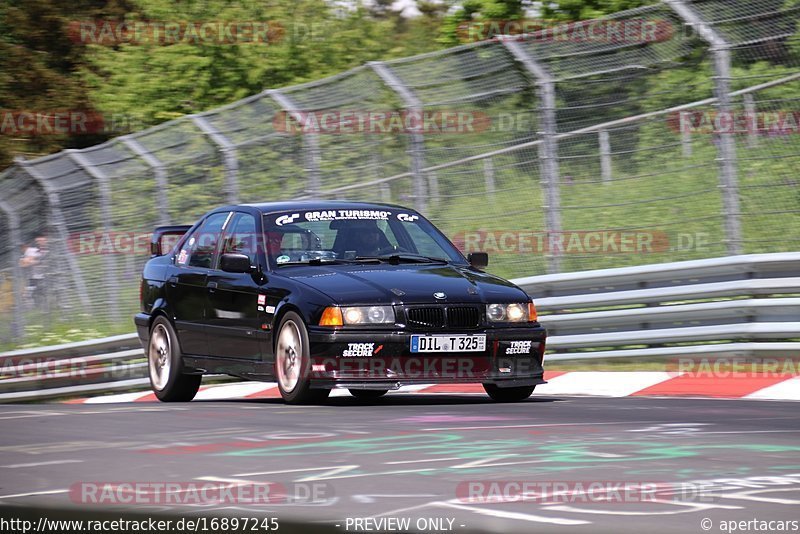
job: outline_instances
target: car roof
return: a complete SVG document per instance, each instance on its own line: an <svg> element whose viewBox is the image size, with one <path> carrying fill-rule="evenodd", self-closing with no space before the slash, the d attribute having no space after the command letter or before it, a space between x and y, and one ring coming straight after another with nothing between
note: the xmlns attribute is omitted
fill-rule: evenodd
<svg viewBox="0 0 800 534"><path fill-rule="evenodd" d="M213 211L220 211L228 209L234 209L240 207L253 208L263 213L300 210L317 210L321 211L325 210L348 209L379 210L388 208L393 209L398 209L415 212L417 210L393 204L346 201L320 200L308 200L298 201L294 201L267 202L261 203L248 203L235 205L225 206L218 208Z"/></svg>

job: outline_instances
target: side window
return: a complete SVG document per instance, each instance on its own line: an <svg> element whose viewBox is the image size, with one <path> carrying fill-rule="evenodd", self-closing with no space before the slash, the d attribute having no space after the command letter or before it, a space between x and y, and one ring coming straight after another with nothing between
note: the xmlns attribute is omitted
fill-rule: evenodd
<svg viewBox="0 0 800 534"><path fill-rule="evenodd" d="M257 264L257 247L256 224L255 219L252 215L244 213L237 213L234 220L228 225L223 244L222 253L235 253L247 255L250 259L251 265Z"/></svg>
<svg viewBox="0 0 800 534"><path fill-rule="evenodd" d="M216 248L220 233L230 213L218 213L208 217L204 223L194 232L184 244L177 259L177 264L203 268L212 268L214 264Z"/></svg>

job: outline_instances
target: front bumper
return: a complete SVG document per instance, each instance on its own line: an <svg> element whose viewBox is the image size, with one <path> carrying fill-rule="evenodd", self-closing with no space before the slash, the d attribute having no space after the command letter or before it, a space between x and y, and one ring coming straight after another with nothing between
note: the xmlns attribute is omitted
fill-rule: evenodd
<svg viewBox="0 0 800 534"><path fill-rule="evenodd" d="M490 383L502 387L529 386L546 383L543 378L543 357L547 333L543 327L536 325L527 327L485 329L476 331L420 332L396 332L361 330L334 330L318 327L309 327L311 363L310 375L312 387L325 388L395 389L403 385L449 383ZM486 351L475 352L411 353L411 335L440 334L450 335L486 335Z"/></svg>

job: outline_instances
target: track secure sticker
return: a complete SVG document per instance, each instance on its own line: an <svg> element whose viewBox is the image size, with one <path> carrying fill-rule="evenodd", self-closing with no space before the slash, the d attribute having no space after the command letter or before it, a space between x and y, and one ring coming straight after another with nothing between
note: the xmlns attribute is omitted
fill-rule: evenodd
<svg viewBox="0 0 800 534"><path fill-rule="evenodd" d="M178 264L185 264L188 258L188 254L186 250L182 249L179 254L177 261Z"/></svg>
<svg viewBox="0 0 800 534"><path fill-rule="evenodd" d="M531 349L532 341L528 340L529 341L513 341L509 342L509 347L507 347L505 353L506 355L517 354L530 354Z"/></svg>
<svg viewBox="0 0 800 534"><path fill-rule="evenodd" d="M342 352L342 357L372 357L375 343L348 343L348 348Z"/></svg>
<svg viewBox="0 0 800 534"><path fill-rule="evenodd" d="M259 294L257 298L257 304L261 306L264 306L266 303L266 296L267 295Z"/></svg>

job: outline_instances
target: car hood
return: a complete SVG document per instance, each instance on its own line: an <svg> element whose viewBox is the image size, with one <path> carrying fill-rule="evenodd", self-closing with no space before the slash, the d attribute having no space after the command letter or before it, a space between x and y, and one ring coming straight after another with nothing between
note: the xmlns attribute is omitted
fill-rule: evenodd
<svg viewBox="0 0 800 534"><path fill-rule="evenodd" d="M477 303L525 301L529 298L524 291L504 279L466 267L447 265L382 264L372 265L294 266L281 269L281 275L320 291L339 304L370 304L374 303L411 304L438 302ZM433 293L445 293L446 299L436 299Z"/></svg>

